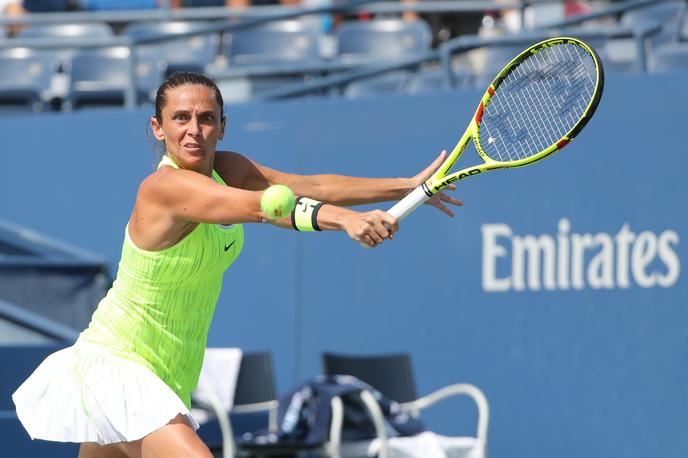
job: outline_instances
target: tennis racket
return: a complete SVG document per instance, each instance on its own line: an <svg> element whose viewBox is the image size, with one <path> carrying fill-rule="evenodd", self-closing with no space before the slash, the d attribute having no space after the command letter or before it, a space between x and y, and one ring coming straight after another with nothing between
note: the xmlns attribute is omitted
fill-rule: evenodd
<svg viewBox="0 0 688 458"><path fill-rule="evenodd" d="M469 125L460 140L441 166L425 183L415 189L388 211L400 221L438 192L452 183L493 170L531 165L562 149L578 134L591 118L600 102L604 83L604 73L600 58L592 48L578 39L567 37L557 37L534 44L510 61L494 79L483 96ZM483 163L450 173L471 139Z"/></svg>

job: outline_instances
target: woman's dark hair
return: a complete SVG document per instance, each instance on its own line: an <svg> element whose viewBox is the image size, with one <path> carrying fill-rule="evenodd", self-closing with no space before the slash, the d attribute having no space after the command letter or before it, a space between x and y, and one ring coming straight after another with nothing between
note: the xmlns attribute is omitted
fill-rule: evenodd
<svg viewBox="0 0 688 458"><path fill-rule="evenodd" d="M174 72L166 78L157 91L155 103L155 116L159 124L162 124L162 110L167 101L167 94L168 90L185 85L202 85L214 91L216 100L221 110L221 120L224 120L224 105L221 93L214 81L202 74L191 72Z"/></svg>

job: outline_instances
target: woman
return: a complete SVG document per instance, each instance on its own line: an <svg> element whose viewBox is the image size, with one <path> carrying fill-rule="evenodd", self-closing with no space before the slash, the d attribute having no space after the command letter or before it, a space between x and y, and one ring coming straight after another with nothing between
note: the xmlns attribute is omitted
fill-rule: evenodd
<svg viewBox="0 0 688 458"><path fill-rule="evenodd" d="M440 165L444 153L427 169L411 179L368 179L329 175L300 176L270 169L233 152L216 152L216 143L223 138L226 121L221 94L215 84L204 76L192 73L175 73L158 88L155 116L149 121L156 139L164 143L165 153L157 170L141 183L125 235L117 277L110 291L98 306L89 325L73 346L49 356L13 396L20 420L33 438L81 443L79 457L190 456L213 456L194 431L199 427L189 412L190 395L198 380L209 327L224 272L237 257L244 242L241 223L266 221L259 204L262 190L274 183L286 184L307 202L308 218L299 218L295 230L341 230L358 242L376 247L398 230L396 219L383 211L357 212L338 206L397 199L425 180ZM443 202L461 206L458 200L441 193L432 203L451 216L451 211ZM292 227L291 217L271 222L284 227Z"/></svg>

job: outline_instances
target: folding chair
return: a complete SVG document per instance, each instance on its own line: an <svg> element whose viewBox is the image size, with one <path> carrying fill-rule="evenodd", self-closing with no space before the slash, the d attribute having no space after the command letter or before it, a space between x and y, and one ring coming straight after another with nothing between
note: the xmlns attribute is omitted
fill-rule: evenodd
<svg viewBox="0 0 688 458"><path fill-rule="evenodd" d="M70 81L69 90L63 105L65 111L88 105L93 106L122 106L129 76L129 49L125 47L115 47L81 51L74 55L69 64L69 72ZM155 91L163 80L165 71L164 62L140 62L135 69L136 77L136 96L138 102L149 102L153 100Z"/></svg>
<svg viewBox="0 0 688 458"><path fill-rule="evenodd" d="M0 105L5 111L9 108L20 109L31 111L43 111L49 101L47 94L52 84L52 78L56 69L56 61L46 53L33 51L28 48L8 49L0 53Z"/></svg>
<svg viewBox="0 0 688 458"><path fill-rule="evenodd" d="M219 35L215 34L198 35L137 46L137 55L140 61L155 62L162 60L166 63L168 73L181 70L186 71L204 72L206 66L212 64L219 52L220 40ZM131 23L123 29L122 34L137 39L147 38L152 36L165 35L171 36L182 33L200 30L209 26L211 22L201 21L164 21L158 22Z"/></svg>
<svg viewBox="0 0 688 458"><path fill-rule="evenodd" d="M323 443L310 445L294 444L259 444L237 443L236 438L241 436L242 432L260 429L266 429L272 432L277 431L277 411L278 403L270 352L243 353L238 376L231 415L227 414L217 402L204 407L213 411L218 421L221 432L221 441L211 437L211 433L203 425L199 431L200 437L216 452L222 447L224 457L246 456L255 457L315 455L319 456L337 458L341 457L342 432L344 413L343 401L338 397L333 398L331 405L332 416L327 440ZM370 393L364 391L361 395L361 400L370 413L378 437L385 437L384 426L379 420L382 416L379 407Z"/></svg>
<svg viewBox="0 0 688 458"><path fill-rule="evenodd" d="M664 73L680 71L684 72L688 71L688 42L678 42L676 43L668 43L655 47L650 56L648 63L648 71L652 73Z"/></svg>
<svg viewBox="0 0 688 458"><path fill-rule="evenodd" d="M340 59L347 61L390 59L424 53L431 49L432 36L430 28L424 21L406 21L399 19L380 19L369 21L346 21L339 25L335 32L337 44L337 53Z"/></svg>
<svg viewBox="0 0 688 458"><path fill-rule="evenodd" d="M323 368L325 375L345 374L355 376L378 390L386 397L400 403L401 408L414 417L419 417L423 410L453 396L468 396L475 402L478 410L477 432L475 437L453 437L434 435L435 443L453 457L484 458L487 452L487 434L489 414L488 402L481 390L471 384L455 384L444 387L428 395L417 398L410 356L409 354L396 354L373 356L359 356L324 353L322 356ZM385 443L376 439L367 443L343 444L341 450L342 456L372 456L389 453L389 449L395 448L404 449L414 437L397 437L390 439Z"/></svg>

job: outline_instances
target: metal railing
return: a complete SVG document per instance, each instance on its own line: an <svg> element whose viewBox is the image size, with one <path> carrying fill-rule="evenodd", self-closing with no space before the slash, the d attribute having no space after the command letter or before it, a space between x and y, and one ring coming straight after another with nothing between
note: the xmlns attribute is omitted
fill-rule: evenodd
<svg viewBox="0 0 688 458"><path fill-rule="evenodd" d="M38 314L4 300L0 299L0 318L13 323L49 338L61 341L71 342L75 341L79 334L76 330L44 317Z"/></svg>
<svg viewBox="0 0 688 458"><path fill-rule="evenodd" d="M405 11L424 12L474 12L511 10L515 9L523 11L534 2L522 0L512 4L497 3L493 0L429 0L416 3L406 3L372 0L349 0L337 4L317 7L299 6L258 6L247 8L209 7L185 8L178 9L162 8L149 10L95 11L91 12L81 11L46 13L34 13L26 15L0 17L0 25L19 24L27 25L38 24L47 24L101 22L115 23L149 21L190 20L240 18L263 18L274 19L303 16L309 14L346 12L353 13L366 11L373 14L396 13ZM556 3L562 0L541 0L536 3Z"/></svg>

